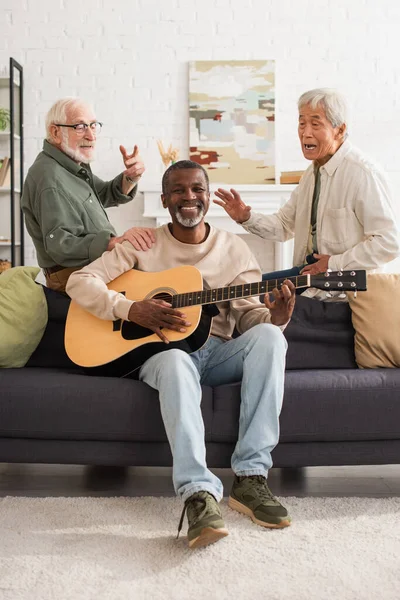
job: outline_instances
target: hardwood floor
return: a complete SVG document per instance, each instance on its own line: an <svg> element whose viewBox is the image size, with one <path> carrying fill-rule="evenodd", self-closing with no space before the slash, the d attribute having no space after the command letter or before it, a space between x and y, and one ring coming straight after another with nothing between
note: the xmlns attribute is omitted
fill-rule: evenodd
<svg viewBox="0 0 400 600"><path fill-rule="evenodd" d="M73 497L86 496L110 497L115 496L174 496L170 468L120 467L90 467L70 465L53 465L7 464L1 463L0 468L0 496L52 497L63 496ZM269 484L273 493L279 496L324 496L362 496L381 497L400 496L400 465L382 465L384 466L315 467L300 469L272 469L269 476ZM215 469L214 473L221 478L224 485L225 495L229 495L232 479L232 472L228 469Z"/></svg>

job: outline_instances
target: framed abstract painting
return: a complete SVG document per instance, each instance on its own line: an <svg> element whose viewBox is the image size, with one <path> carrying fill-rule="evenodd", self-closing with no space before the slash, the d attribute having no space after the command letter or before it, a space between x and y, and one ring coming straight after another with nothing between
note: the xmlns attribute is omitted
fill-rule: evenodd
<svg viewBox="0 0 400 600"><path fill-rule="evenodd" d="M241 60L239 61L194 61L189 64L189 80L190 158L204 167L207 171L211 182L230 184L275 184L275 63L271 60Z"/></svg>

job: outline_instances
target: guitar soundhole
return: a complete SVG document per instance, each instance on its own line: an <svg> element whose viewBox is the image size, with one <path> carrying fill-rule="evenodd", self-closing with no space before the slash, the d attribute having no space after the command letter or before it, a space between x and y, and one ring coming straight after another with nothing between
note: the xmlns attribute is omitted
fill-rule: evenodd
<svg viewBox="0 0 400 600"><path fill-rule="evenodd" d="M121 332L122 337L127 340L131 340L143 338L151 336L154 332L149 329L132 322L128 321L124 321L122 325ZM161 292L151 297L157 299L163 300L167 302L171 302L172 296L165 292Z"/></svg>

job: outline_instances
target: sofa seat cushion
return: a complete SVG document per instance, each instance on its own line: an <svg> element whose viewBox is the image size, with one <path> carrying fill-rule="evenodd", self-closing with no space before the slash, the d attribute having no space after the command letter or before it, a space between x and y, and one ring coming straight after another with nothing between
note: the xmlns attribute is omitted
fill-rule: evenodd
<svg viewBox="0 0 400 600"><path fill-rule="evenodd" d="M0 387L1 391L0 412L0 437L48 439L63 440L93 440L163 442L167 440L160 412L158 393L143 382L127 379L88 376L57 369L30 368L0 370ZM207 432L211 432L212 416L212 389L204 386L202 407Z"/></svg>
<svg viewBox="0 0 400 600"><path fill-rule="evenodd" d="M342 370L287 371L285 379L285 392L281 418L281 442L295 442L400 439L400 403L399 399L400 379L400 369L386 370ZM240 384L233 384L214 388L214 416L211 440L217 442L236 442L238 428L240 393Z"/></svg>

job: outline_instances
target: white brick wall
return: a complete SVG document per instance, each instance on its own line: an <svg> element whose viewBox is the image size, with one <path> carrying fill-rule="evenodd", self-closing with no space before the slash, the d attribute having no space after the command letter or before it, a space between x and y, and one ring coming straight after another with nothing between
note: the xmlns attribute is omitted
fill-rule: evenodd
<svg viewBox="0 0 400 600"><path fill-rule="evenodd" d="M111 177L121 169L122 164L118 148L121 143L131 148L138 143L147 166L142 186L160 180L163 168L156 145L157 137L180 147L182 158L188 154L188 61L198 59L252 59L269 58L277 60L277 151L279 163L283 170L303 169L306 165L298 144L296 130L296 100L303 91L318 86L338 87L347 97L351 107L350 124L351 140L381 164L391 179L399 212L400 164L398 157L398 142L400 135L400 83L399 58L400 4L394 0L224 0L72 0L0 0L0 67L8 64L10 54L24 66L26 135L25 168L29 167L41 147L44 131L44 116L53 101L65 95L78 95L94 103L98 117L105 124L94 169L103 178ZM142 201L140 197L134 205L109 212L118 230L123 230L126 221L144 224L141 214ZM253 246L261 261L263 252L258 243Z"/></svg>

